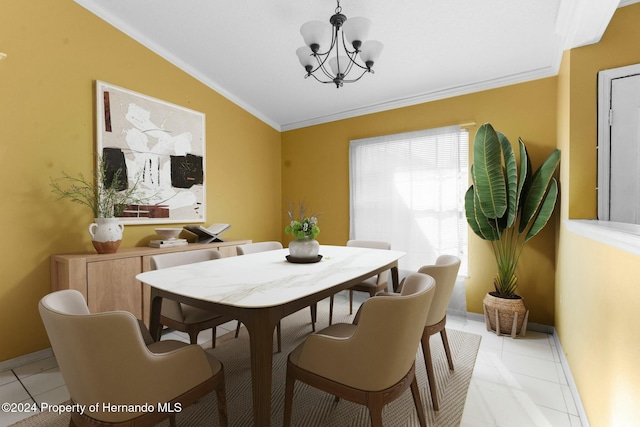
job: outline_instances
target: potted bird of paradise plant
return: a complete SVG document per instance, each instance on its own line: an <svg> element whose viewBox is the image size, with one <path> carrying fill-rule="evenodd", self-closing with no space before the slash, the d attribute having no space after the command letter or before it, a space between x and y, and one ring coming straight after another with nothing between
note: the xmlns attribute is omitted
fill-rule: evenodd
<svg viewBox="0 0 640 427"><path fill-rule="evenodd" d="M516 269L525 244L543 229L552 215L558 195L558 184L554 176L560 160L560 150L555 149L536 171L532 172L531 162L524 142L519 137L519 163L507 137L493 128L491 124L486 123L479 128L474 139L471 171L472 183L465 196L465 210L468 223L475 234L491 243L497 266L497 273L494 280L494 291L488 292L483 301L487 329L514 337L525 333L528 311L522 297L516 294L518 283Z"/></svg>

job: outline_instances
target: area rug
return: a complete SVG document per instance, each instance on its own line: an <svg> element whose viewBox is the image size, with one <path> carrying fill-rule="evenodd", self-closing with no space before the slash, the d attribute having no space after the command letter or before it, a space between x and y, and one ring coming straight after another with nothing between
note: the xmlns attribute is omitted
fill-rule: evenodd
<svg viewBox="0 0 640 427"><path fill-rule="evenodd" d="M431 343L440 409L437 413L432 407L423 356L420 349L416 356L416 373L428 426L442 427L459 426L481 338L480 336L448 328L448 337L453 356L455 371L449 371L439 334L432 336ZM234 332L218 338L215 349L211 349L211 343L206 343L202 346L224 363L230 427L253 426L248 333L242 328L239 338L234 338ZM370 426L369 414L365 407L343 400L335 402L334 397L296 381L293 404L292 425L303 427L362 427ZM287 356L311 331L309 310L305 309L282 320L282 353L274 353L273 366L272 409L271 426L282 426L284 400L284 388ZM184 409L176 418L178 427L219 426L215 398L212 394L197 403ZM384 426L389 427L419 425L411 394L408 390L404 395L384 408L383 417ZM13 425L17 427L68 427L69 416L41 413ZM319 330L328 325L328 305L324 301L318 305L318 322L316 326ZM354 317L334 312L334 322L348 322ZM159 426L168 427L169 423L165 421Z"/></svg>

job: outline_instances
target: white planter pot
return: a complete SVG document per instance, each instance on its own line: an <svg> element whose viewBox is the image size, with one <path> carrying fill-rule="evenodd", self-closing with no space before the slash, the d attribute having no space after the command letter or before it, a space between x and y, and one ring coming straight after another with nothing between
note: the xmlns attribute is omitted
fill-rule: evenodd
<svg viewBox="0 0 640 427"><path fill-rule="evenodd" d="M319 254L319 245L318 241L308 238L304 238L291 241L288 246L290 255L293 258L302 260L305 259L316 259Z"/></svg>
<svg viewBox="0 0 640 427"><path fill-rule="evenodd" d="M124 225L120 223L118 218L95 218L93 223L88 227L89 234L91 235L93 245L97 252L101 254L111 253L115 253L120 245L122 238L122 234L124 229Z"/></svg>

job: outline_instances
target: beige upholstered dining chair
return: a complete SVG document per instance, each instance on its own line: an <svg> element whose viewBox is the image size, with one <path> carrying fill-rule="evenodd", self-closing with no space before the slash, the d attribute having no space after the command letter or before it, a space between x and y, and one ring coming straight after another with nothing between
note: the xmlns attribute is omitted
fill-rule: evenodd
<svg viewBox="0 0 640 427"><path fill-rule="evenodd" d="M427 373L432 402L434 410L439 410L433 364L430 347L430 336L439 332L442 340L450 371L454 370L454 366L446 332L446 314L458 273L461 261L458 257L451 255L442 255L437 258L435 265L429 265L421 267L417 272L429 275L435 279L436 289L425 325L421 341Z"/></svg>
<svg viewBox="0 0 640 427"><path fill-rule="evenodd" d="M212 348L216 346L216 327L231 320L217 313L198 308L163 297L160 320L160 329L164 326L189 334L191 344L197 344L197 337L200 331L212 328ZM198 250L169 253L151 256L151 268L155 270L206 261L218 259L222 257L221 253L214 249L204 249Z"/></svg>
<svg viewBox="0 0 640 427"><path fill-rule="evenodd" d="M353 314L353 292L356 291L367 292L371 298L379 292L388 290L388 275L389 271L387 270L371 277L349 288L349 314ZM346 245L348 247L358 247L390 250L391 246L389 242L377 241L355 240L349 240ZM333 294L330 299L329 325L332 325L334 298Z"/></svg>
<svg viewBox="0 0 640 427"><path fill-rule="evenodd" d="M250 243L236 246L237 256L245 255L249 254L282 249L283 245L277 241L264 241L262 242ZM279 354L281 351L281 324L279 321L276 329L277 337L277 350ZM235 337L237 338L240 331L241 324L239 321L236 328ZM315 320L312 312L311 316L312 320L312 330L315 331Z"/></svg>
<svg viewBox="0 0 640 427"><path fill-rule="evenodd" d="M410 387L421 427L426 425L425 418L415 375L415 357L428 313L425 307L429 307L435 290L434 279L426 274L414 273L405 278L402 295L393 298L374 297L366 301L358 311L358 324L336 324L306 338L288 357L285 392L284 427L290 426L291 422L294 383L298 380L344 399L367 406L371 417L371 426L382 426L382 410L385 405L399 397Z"/></svg>
<svg viewBox="0 0 640 427"><path fill-rule="evenodd" d="M130 312L118 311L91 314L81 293L75 290L62 290L47 295L41 299L38 308L72 402L86 406L84 414L73 412L69 426L152 426L167 418L171 418L171 425L175 426L175 416L172 412L158 410L158 404L168 408L185 407L197 401L212 391L216 391L220 425L227 426L227 413L223 366L219 361L206 353L201 347L176 341L166 341L152 342L150 332ZM154 411L104 411L101 404L122 405L153 405Z"/></svg>

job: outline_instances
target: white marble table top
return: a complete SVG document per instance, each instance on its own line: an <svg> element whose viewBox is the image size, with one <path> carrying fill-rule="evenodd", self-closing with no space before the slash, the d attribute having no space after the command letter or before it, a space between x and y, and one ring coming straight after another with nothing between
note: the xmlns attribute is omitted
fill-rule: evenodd
<svg viewBox="0 0 640 427"><path fill-rule="evenodd" d="M395 262L406 254L398 251L351 247L320 245L320 253L323 257L320 262L307 264L295 264L287 261L288 249L278 250L225 258L159 270L145 272L137 275L137 279L153 287L184 296L239 307L252 308L276 306L287 303L359 277Z"/></svg>

